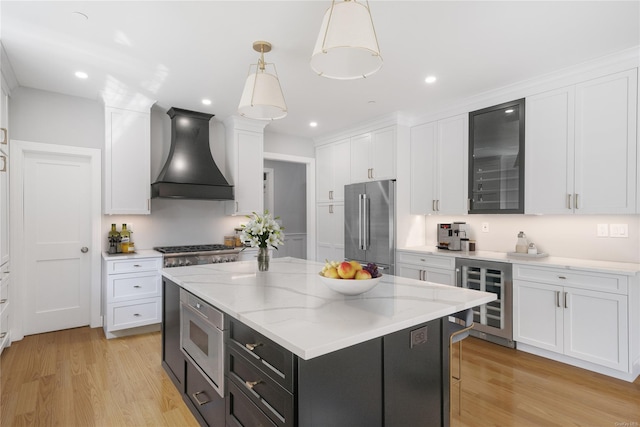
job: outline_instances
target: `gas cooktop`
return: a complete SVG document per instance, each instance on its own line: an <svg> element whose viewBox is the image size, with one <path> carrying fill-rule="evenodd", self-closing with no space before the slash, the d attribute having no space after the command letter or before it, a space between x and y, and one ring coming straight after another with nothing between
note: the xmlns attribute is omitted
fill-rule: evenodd
<svg viewBox="0 0 640 427"><path fill-rule="evenodd" d="M188 253L201 252L207 252L224 251L235 250L236 248L230 246L226 246L221 244L202 244L200 245L171 246L157 247L153 249L164 254Z"/></svg>

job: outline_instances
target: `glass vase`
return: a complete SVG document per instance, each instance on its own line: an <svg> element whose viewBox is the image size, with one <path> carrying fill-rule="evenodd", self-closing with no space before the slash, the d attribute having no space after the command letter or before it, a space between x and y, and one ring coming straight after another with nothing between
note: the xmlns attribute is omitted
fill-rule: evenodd
<svg viewBox="0 0 640 427"><path fill-rule="evenodd" d="M269 269L269 263L270 259L269 255L269 251L268 247L259 247L258 250L257 261L258 259L258 267L259 271L268 271Z"/></svg>

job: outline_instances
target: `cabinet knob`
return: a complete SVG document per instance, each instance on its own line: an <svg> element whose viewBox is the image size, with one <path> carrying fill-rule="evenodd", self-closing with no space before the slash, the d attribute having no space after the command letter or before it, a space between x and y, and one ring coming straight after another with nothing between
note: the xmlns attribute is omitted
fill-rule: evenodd
<svg viewBox="0 0 640 427"><path fill-rule="evenodd" d="M89 249L86 247L82 247L81 250L82 253L87 253Z"/></svg>

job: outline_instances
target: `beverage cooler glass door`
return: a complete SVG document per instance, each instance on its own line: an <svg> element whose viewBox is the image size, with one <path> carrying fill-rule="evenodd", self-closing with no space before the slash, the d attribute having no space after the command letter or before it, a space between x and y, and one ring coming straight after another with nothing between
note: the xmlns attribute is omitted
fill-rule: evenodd
<svg viewBox="0 0 640 427"><path fill-rule="evenodd" d="M464 288L493 293L497 294L497 300L474 308L474 324L473 335L482 338L487 338L483 334L499 337L507 341L499 343L512 346L512 273L511 264L505 263L462 259L458 258L456 262L457 285Z"/></svg>

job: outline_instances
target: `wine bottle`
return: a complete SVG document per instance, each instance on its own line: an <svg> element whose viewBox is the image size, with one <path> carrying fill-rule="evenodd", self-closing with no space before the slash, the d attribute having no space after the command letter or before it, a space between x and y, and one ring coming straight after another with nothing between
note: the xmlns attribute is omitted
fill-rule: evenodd
<svg viewBox="0 0 640 427"><path fill-rule="evenodd" d="M126 229L128 228L126 224L122 224L122 229L120 233L121 237L121 249L122 253L128 253L129 251L130 235L130 231Z"/></svg>
<svg viewBox="0 0 640 427"><path fill-rule="evenodd" d="M108 251L110 254L114 254L118 252L118 245L120 238L120 234L116 229L116 224L111 224L111 230L108 235L109 247Z"/></svg>

